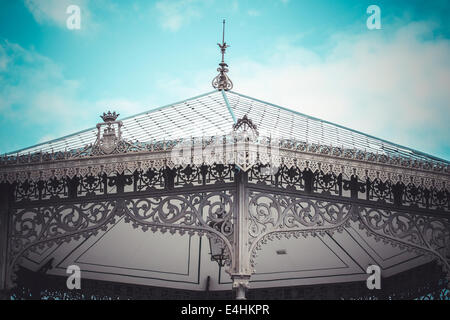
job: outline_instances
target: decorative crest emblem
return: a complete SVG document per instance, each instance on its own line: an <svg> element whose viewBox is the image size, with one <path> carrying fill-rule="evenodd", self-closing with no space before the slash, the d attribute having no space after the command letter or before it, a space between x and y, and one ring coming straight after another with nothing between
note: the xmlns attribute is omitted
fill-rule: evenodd
<svg viewBox="0 0 450 320"><path fill-rule="evenodd" d="M221 51L222 57L221 63L219 63L219 68L216 70L220 73L212 80L212 85L215 89L228 91L232 89L233 88L233 84L231 80L229 78L227 74L229 70L227 65L224 61L224 56L226 52L226 48L230 47L228 46L224 40L225 28L225 20L223 20L223 35L222 44L218 43L218 45Z"/></svg>
<svg viewBox="0 0 450 320"><path fill-rule="evenodd" d="M116 120L120 114L118 114L114 111L112 114L111 111L108 111L108 113L102 113L104 114L100 116L103 120L105 123L110 122L116 121Z"/></svg>
<svg viewBox="0 0 450 320"><path fill-rule="evenodd" d="M103 119L104 123L97 123L97 138L94 144L93 149L93 154L97 155L110 154L115 152L122 141L121 133L122 121L116 121L119 115L115 112L108 111L107 113L103 113L100 117Z"/></svg>

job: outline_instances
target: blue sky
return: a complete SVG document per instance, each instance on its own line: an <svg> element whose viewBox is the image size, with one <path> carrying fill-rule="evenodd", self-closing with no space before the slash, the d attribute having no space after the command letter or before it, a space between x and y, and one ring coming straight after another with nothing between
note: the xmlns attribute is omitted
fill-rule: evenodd
<svg viewBox="0 0 450 320"><path fill-rule="evenodd" d="M227 19L226 41L231 45L226 54L235 91L277 104L450 160L450 42L450 1L331 1L261 0L245 1L191 0L149 1L65 0L0 0L0 153L8 152L94 126L99 120L99 114L110 109L118 111L123 117L181 100L212 90L211 85L220 58L217 43L221 38L221 19ZM66 7L76 3L81 9L81 30L69 30L66 26ZM368 30L366 8L373 4L380 6L382 29Z"/></svg>

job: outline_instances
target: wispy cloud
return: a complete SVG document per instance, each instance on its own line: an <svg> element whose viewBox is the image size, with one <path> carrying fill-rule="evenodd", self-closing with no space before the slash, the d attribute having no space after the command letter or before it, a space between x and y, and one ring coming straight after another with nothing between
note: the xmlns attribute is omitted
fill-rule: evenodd
<svg viewBox="0 0 450 320"><path fill-rule="evenodd" d="M81 13L81 30L85 29L84 26L88 25L92 28L95 24L93 23L90 9L87 0L23 0L26 7L31 13L36 21L40 24L48 24L55 25L59 27L66 28L66 22L69 15L66 11L70 5L76 5L80 7Z"/></svg>
<svg viewBox="0 0 450 320"><path fill-rule="evenodd" d="M192 19L198 18L202 16L201 9L203 5L207 4L212 3L212 0L162 0L155 4L156 8L160 15L159 19L161 26L165 29L172 31L177 31L184 25L190 23Z"/></svg>
<svg viewBox="0 0 450 320"><path fill-rule="evenodd" d="M24 121L30 121L35 122L46 121L46 117L40 116L50 112L59 116L68 115L65 113L73 107L69 102L76 94L79 83L74 80L69 80L64 78L61 68L46 57L32 50L28 50L17 44L6 41L0 42L0 61L6 61L1 71L0 84L0 107L3 117L15 118Z"/></svg>
<svg viewBox="0 0 450 320"><path fill-rule="evenodd" d="M252 17L256 17L261 15L261 12L257 10L253 9L252 9L248 11L248 15Z"/></svg>
<svg viewBox="0 0 450 320"><path fill-rule="evenodd" d="M129 114L137 113L144 110L143 103L120 97L111 96L94 100L84 99L81 93L81 83L74 79L67 79L64 75L62 68L52 60L32 50L28 50L17 44L2 40L0 44L0 111L3 121L16 124L10 128L9 134L14 135L28 136L29 143L33 144L43 140L47 137L56 137L72 133L90 126L94 126L98 119L93 115L100 114L108 109ZM14 141L9 141L7 148L12 148L1 152L10 151L23 146L16 145Z"/></svg>
<svg viewBox="0 0 450 320"><path fill-rule="evenodd" d="M242 60L231 65L230 75L234 81L236 90L324 119L339 123L358 130L450 159L450 125L449 91L450 75L450 41L445 39L426 40L433 32L433 26L425 23L410 23L388 36L382 32L368 32L357 35L336 35L333 40L334 45L328 54L319 56L314 51L282 41L274 49L270 58L264 63L247 60Z"/></svg>

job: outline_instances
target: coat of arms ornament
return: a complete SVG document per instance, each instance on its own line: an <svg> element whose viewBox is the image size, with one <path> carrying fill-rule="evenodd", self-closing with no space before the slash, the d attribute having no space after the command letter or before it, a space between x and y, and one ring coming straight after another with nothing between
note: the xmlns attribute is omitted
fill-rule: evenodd
<svg viewBox="0 0 450 320"><path fill-rule="evenodd" d="M122 140L121 133L122 121L116 121L119 115L115 112L108 111L108 113L104 113L100 116L104 122L97 124L97 138L94 144L93 149L93 154L98 155L110 154L115 153L119 145Z"/></svg>

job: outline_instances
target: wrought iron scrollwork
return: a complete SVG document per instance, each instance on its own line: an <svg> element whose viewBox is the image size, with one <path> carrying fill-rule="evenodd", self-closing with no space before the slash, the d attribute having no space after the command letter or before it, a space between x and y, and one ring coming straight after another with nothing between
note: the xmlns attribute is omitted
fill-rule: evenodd
<svg viewBox="0 0 450 320"><path fill-rule="evenodd" d="M374 236L377 241L382 240L393 245L423 253L438 259L450 273L450 224L448 219L371 207L363 207L331 201L318 200L275 193L271 194L251 191L249 205L249 243L251 247L251 263L254 267L257 252L263 243L281 237L296 237L339 232L350 225L350 220L357 222L361 229L365 229L370 236Z"/></svg>
<svg viewBox="0 0 450 320"><path fill-rule="evenodd" d="M23 182L15 184L15 197L16 201L20 201L25 200L32 198L36 198L39 196L37 183L32 180L27 179Z"/></svg>
<svg viewBox="0 0 450 320"><path fill-rule="evenodd" d="M89 172L83 175L79 174L75 175L71 178L67 176L58 177L54 176L47 179L41 179L36 181L28 179L13 184L15 192L14 193L16 203L32 201L40 201L52 199L76 198L87 197L91 198L100 195L112 195L130 192L145 192L151 190L161 190L169 188L178 188L190 186L196 186L212 184L221 184L234 181L234 166L227 164L215 164L211 166L204 165L200 166L191 165L183 167L181 166L172 169L165 167L158 169L154 168L142 169L137 169L133 172L111 173L102 172L98 173L94 172Z"/></svg>
<svg viewBox="0 0 450 320"><path fill-rule="evenodd" d="M134 174L134 178L136 185L136 191L144 191L160 188L164 186L162 170L157 170L153 168L149 168L147 171L141 170L137 170Z"/></svg>
<svg viewBox="0 0 450 320"><path fill-rule="evenodd" d="M92 196L96 194L97 192L101 194L104 190L104 186L106 178L104 175L95 175L91 173L91 174L87 175L84 177L80 178L79 183L79 190L78 194L80 195L82 194L86 194L86 196Z"/></svg>
<svg viewBox="0 0 450 320"><path fill-rule="evenodd" d="M110 224L115 222L115 216L119 213L120 201L113 200L88 203L32 208L17 209L12 216L9 259L12 268L20 256L34 250L39 247L50 246L54 244L59 244L72 238L87 237Z"/></svg>
<svg viewBox="0 0 450 320"><path fill-rule="evenodd" d="M213 165L209 167L208 168L208 173L209 175L208 180L212 180L217 182L215 183L223 183L227 181L234 181L234 169L235 169L234 165L216 164Z"/></svg>
<svg viewBox="0 0 450 320"><path fill-rule="evenodd" d="M449 241L450 233L450 223L448 219L444 218L436 218L429 216L408 213L375 208L367 208L363 207L358 209L358 215L353 218L359 221L360 228L364 229L378 241L382 240L393 245L426 254L438 259L444 266L449 273L450 271L450 257L447 256L450 245Z"/></svg>
<svg viewBox="0 0 450 320"><path fill-rule="evenodd" d="M315 188L313 189L320 191L324 194L339 194L340 190L339 189L341 185L342 181L342 178L333 172L324 173L322 170L317 170L314 175L314 182Z"/></svg>
<svg viewBox="0 0 450 320"><path fill-rule="evenodd" d="M378 178L377 178L372 181L371 186L369 193L369 199L372 200L376 200L380 202L387 203L392 203L393 201L393 197L391 183L389 180L383 182L383 181Z"/></svg>
<svg viewBox="0 0 450 320"><path fill-rule="evenodd" d="M311 199L304 197L297 197L280 194L268 194L259 192L251 191L249 205L249 241L251 256L251 264L254 268L257 252L263 243L278 237L298 237L310 235L324 234L337 231L342 232L343 228L348 225L351 217L351 205Z"/></svg>
<svg viewBox="0 0 450 320"><path fill-rule="evenodd" d="M229 70L227 64L225 63L220 63L220 67L216 70L220 73L213 79L212 84L212 86L216 89L222 90L226 90L227 91L232 89L233 88L233 84L231 80L228 76L227 74Z"/></svg>
<svg viewBox="0 0 450 320"><path fill-rule="evenodd" d="M301 170L299 166L292 166L282 165L274 174L266 175L266 166L261 163L252 167L249 176L249 181L256 184L276 187L288 190L327 195L332 195L349 198L366 200L386 204L391 204L395 206L400 206L416 208L431 209L441 211L450 211L450 194L445 186L439 188L433 185L427 188L424 184L410 182L406 184L401 181L394 182L388 179L382 180L378 175L372 179L366 175L366 177L355 174L347 176L342 173L338 174L331 170L325 171L321 169L306 168Z"/></svg>
<svg viewBox="0 0 450 320"><path fill-rule="evenodd" d="M108 226L116 222L118 217L124 216L125 222L129 222L145 231L149 230L176 233L174 232L205 235L213 238L221 243L224 249L225 262L228 266L231 262L234 206L234 193L230 191L215 191L167 196L126 199L117 198L113 200L97 201L93 200L85 203L69 204L31 208L16 209L13 213L9 255L10 269L9 274L13 277L13 270L17 265L18 260L24 255L39 248L89 236L97 233L101 230L107 230Z"/></svg>
<svg viewBox="0 0 450 320"><path fill-rule="evenodd" d="M199 183L199 181L201 178L201 168L200 168L196 166L189 165L185 167L179 167L177 170L177 176L179 183L181 183L187 186L193 186L195 182Z"/></svg>
<svg viewBox="0 0 450 320"><path fill-rule="evenodd" d="M224 192L210 192L206 193L167 196L137 199L125 200L125 205L128 210L125 219L126 222L131 222L135 226L141 226L144 230L161 228L166 231L175 232L180 229L183 232L199 232L203 233L209 231L218 236L224 237L230 241L230 237L233 232L233 225L232 221L233 213L233 198L232 193Z"/></svg>

